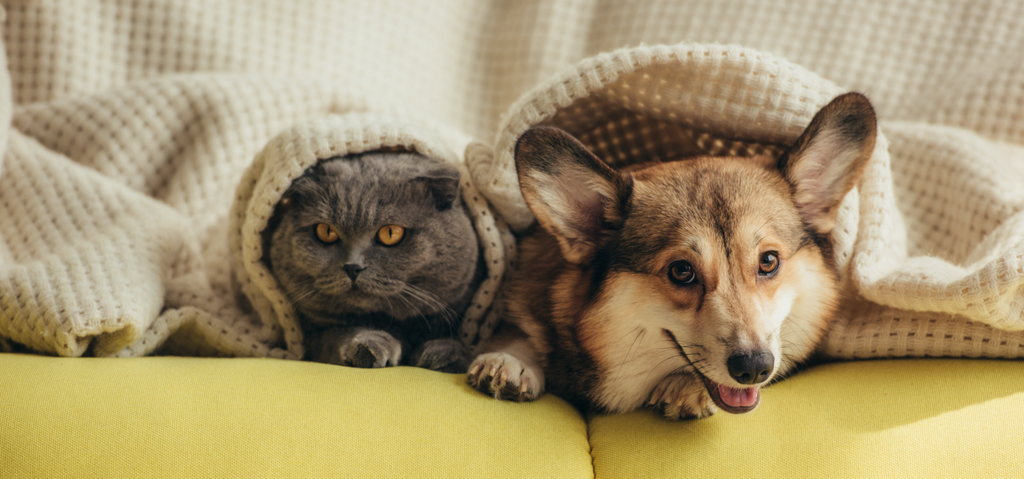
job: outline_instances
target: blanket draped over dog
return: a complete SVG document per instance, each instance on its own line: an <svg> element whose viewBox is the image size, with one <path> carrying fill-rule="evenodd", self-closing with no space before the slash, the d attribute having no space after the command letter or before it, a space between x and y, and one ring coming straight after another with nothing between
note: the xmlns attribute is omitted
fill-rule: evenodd
<svg viewBox="0 0 1024 479"><path fill-rule="evenodd" d="M859 89L871 98L881 119L877 148L860 184L843 202L833 239L846 293L841 313L820 351L835 358L921 356L1024 357L1024 49L1024 5L1012 0L977 5L968 0L927 4L906 0L836 4L797 0L780 4L734 0L621 2L337 1L16 1L4 2L0 93L0 350L14 342L55 355L137 356L153 353L301 357L302 349L291 309L262 264L260 234L287 184L318 160L349 153L398 148L463 167L462 191L488 262L488 277L474 299L462 333L470 345L487 336L499 313L491 306L506 265L514 265L514 242L505 225L522 232L533 220L518 191L512 155L516 137L532 125L554 125L570 131L612 166L696 154L777 154L794 140L817 110L840 92Z"/></svg>

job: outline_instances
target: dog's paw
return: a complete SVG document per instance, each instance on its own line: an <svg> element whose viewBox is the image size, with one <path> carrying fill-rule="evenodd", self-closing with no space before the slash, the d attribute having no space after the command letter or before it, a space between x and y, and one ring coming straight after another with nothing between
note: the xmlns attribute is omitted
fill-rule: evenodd
<svg viewBox="0 0 1024 479"><path fill-rule="evenodd" d="M410 362L412 366L448 373L464 373L467 369L468 362L463 345L459 341L452 339L437 339L426 342L413 352Z"/></svg>
<svg viewBox="0 0 1024 479"><path fill-rule="evenodd" d="M467 376L467 383L476 389L495 398L520 402L533 400L539 397L543 392L543 373L528 366L510 354L499 352L482 354L477 357L470 366Z"/></svg>
<svg viewBox="0 0 1024 479"><path fill-rule="evenodd" d="M339 347L340 361L341 365L363 368L378 368L394 366L399 364L401 352L401 343L387 332L376 330L363 330L353 335L349 341Z"/></svg>
<svg viewBox="0 0 1024 479"><path fill-rule="evenodd" d="M714 414L717 410L701 379L689 373L671 375L663 379L652 391L647 402L647 407L657 412L667 419L673 420L691 418L703 418Z"/></svg>

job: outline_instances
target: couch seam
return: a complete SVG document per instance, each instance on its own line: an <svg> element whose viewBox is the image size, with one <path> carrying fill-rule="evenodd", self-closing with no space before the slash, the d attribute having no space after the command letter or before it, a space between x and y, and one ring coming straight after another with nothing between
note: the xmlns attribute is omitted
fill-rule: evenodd
<svg viewBox="0 0 1024 479"><path fill-rule="evenodd" d="M591 441L591 423L592 415L588 413L585 417L585 421L587 433L587 439L589 450L588 452L591 458L592 478L596 479L596 469L595 462L594 449L593 445Z"/></svg>

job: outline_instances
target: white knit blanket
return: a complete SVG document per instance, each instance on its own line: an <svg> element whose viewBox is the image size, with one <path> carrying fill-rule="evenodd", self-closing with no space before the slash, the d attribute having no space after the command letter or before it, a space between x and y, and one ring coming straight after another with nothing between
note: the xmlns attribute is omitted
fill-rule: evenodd
<svg viewBox="0 0 1024 479"><path fill-rule="evenodd" d="M23 1L5 1L6 20L0 27L6 58L0 82L0 337L56 355L134 356L154 353L299 357L302 347L271 284L260 278L256 234L286 183L319 157L388 146L407 147L467 167L463 194L481 192L473 218L488 253L490 281L481 291L465 332L470 343L486 335L496 313L488 308L513 246L501 222L520 230L530 221L511 172L511 149L517 135L533 124L555 124L575 133L611 164L694 153L776 152L794 139L816 110L840 91L859 90L871 97L881 120L879 145L862 182L846 199L834 237L848 301L821 351L828 357L962 356L1021 357L1024 353L1024 53L1024 5L1014 0L924 2L708 1L364 1Z"/></svg>

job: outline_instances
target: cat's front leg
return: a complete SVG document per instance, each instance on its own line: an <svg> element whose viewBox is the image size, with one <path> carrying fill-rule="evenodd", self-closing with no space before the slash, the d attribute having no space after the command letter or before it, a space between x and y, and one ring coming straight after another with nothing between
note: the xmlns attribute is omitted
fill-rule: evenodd
<svg viewBox="0 0 1024 479"><path fill-rule="evenodd" d="M656 386L649 396L646 406L668 419L701 418L714 414L717 410L701 379L693 373L686 372L667 376Z"/></svg>
<svg viewBox="0 0 1024 479"><path fill-rule="evenodd" d="M331 328L324 331L311 340L309 349L314 361L363 368L377 368L395 366L400 363L402 348L400 341L386 331L368 328L348 327L346 328Z"/></svg>
<svg viewBox="0 0 1024 479"><path fill-rule="evenodd" d="M445 338L426 341L413 352L410 359L410 364L417 367L448 373L463 373L467 371L468 361L464 347L461 342L455 339Z"/></svg>
<svg viewBox="0 0 1024 479"><path fill-rule="evenodd" d="M350 340L340 344L338 350L342 365L364 368L374 368L389 367L398 365L401 357L401 342L388 333L380 330L362 329L351 336Z"/></svg>

